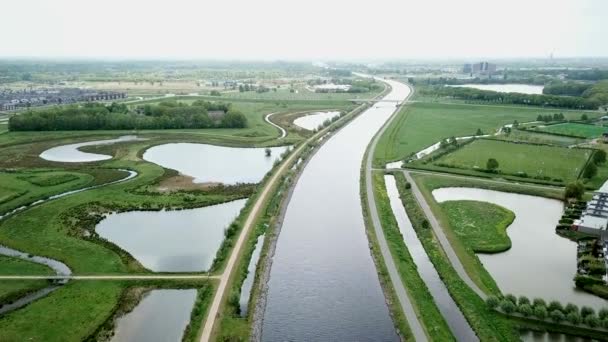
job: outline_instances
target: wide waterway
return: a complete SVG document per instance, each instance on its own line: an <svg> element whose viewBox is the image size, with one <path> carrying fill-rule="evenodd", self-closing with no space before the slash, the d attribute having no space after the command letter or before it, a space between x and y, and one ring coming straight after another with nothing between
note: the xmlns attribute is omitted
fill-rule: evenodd
<svg viewBox="0 0 608 342"><path fill-rule="evenodd" d="M395 341L399 339L390 316L370 252L363 219L360 192L360 171L365 150L371 139L396 109L396 102L378 102L326 141L305 167L296 185L287 208L277 244L268 284L269 288L261 338L265 341ZM410 88L398 82L388 81L393 89L384 99L391 101L403 101L410 92Z"/></svg>

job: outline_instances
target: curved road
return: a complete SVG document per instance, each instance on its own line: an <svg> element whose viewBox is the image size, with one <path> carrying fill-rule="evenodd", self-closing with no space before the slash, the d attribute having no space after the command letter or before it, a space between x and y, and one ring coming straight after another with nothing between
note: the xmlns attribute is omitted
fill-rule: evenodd
<svg viewBox="0 0 608 342"><path fill-rule="evenodd" d="M286 137L287 134L285 129L278 125L270 121L270 117L275 114L277 114L276 112L274 113L270 113L265 116L265 120L266 122L280 130L281 134L281 136L277 139L282 139Z"/></svg>
<svg viewBox="0 0 608 342"><path fill-rule="evenodd" d="M368 148L367 158L365 162L365 183L367 199L367 203L372 223L378 242L391 282L399 301L401 307L406 317L409 326L416 341L427 341L428 339L422 325L418 319L416 312L407 294L407 292L402 282L391 254L381 226L373 191L372 178L372 169L373 153L380 138L386 129L394 119L401 108L406 103L413 93L413 88L408 85L411 91L405 99L390 118L382 127L375 136Z"/></svg>

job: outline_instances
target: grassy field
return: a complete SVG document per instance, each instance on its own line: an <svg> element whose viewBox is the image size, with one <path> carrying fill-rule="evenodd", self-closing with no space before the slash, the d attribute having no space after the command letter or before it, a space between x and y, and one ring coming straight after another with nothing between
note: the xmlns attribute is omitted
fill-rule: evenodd
<svg viewBox="0 0 608 342"><path fill-rule="evenodd" d="M513 221L515 217L514 213L502 207L490 203L474 201L448 201L440 204L441 208L446 215L449 223L454 232L468 248L478 253L496 253L508 250L511 246L511 242L507 234L507 228Z"/></svg>
<svg viewBox="0 0 608 342"><path fill-rule="evenodd" d="M53 271L47 266L15 258L0 255L0 275L10 275L18 273L26 275L52 275ZM4 303L17 298L28 292L37 290L48 286L48 282L45 280L8 280L4 281L0 281L0 304Z"/></svg>
<svg viewBox="0 0 608 342"><path fill-rule="evenodd" d="M527 177L549 177L553 180L557 179L567 182L576 180L591 154L591 150L581 149L573 149L551 146L513 143L486 139L479 139L457 150L442 157L435 161L435 165L456 168L471 169L475 170L486 169L486 163L489 158L495 158L499 164L498 169L501 173L515 175L527 175Z"/></svg>
<svg viewBox="0 0 608 342"><path fill-rule="evenodd" d="M584 138L596 138L601 136L603 132L608 132L608 128L606 127L576 123L563 123L561 124L542 126L537 127L537 130L551 133L560 134Z"/></svg>
<svg viewBox="0 0 608 342"><path fill-rule="evenodd" d="M529 130L519 130L515 129L508 134L496 136L495 139L503 139L509 141L524 142L536 144L544 144L567 147L585 142L585 139L562 136L552 134L548 134L540 132Z"/></svg>
<svg viewBox="0 0 608 342"><path fill-rule="evenodd" d="M502 125L511 124L515 119L519 122L534 121L539 114L554 114L556 110L545 109L533 107L486 105L415 102L403 108L380 139L374 161L375 166L380 166L387 162L406 158L411 154L419 151L445 138L474 135L478 128L487 134L496 132ZM563 111L566 118L577 119L581 116L580 112ZM594 114L588 114L591 118Z"/></svg>

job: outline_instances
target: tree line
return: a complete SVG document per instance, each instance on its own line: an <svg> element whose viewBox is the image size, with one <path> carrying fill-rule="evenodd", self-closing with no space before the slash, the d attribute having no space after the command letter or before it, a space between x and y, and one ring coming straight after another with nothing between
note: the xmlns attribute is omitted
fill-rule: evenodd
<svg viewBox="0 0 608 342"><path fill-rule="evenodd" d="M506 104L514 104L575 109L589 109L596 110L600 105L599 101L577 97L514 93L506 93L462 87L430 86L421 90L423 94L436 95L457 98L470 101L477 101Z"/></svg>
<svg viewBox="0 0 608 342"><path fill-rule="evenodd" d="M149 104L131 109L123 104L114 103L107 105L100 103L88 103L82 106L74 105L26 112L19 115L12 116L9 120L9 131L45 131L68 130L123 130L140 129L233 128L243 128L247 126L247 119L244 114L231 108L231 104L202 101L198 100L189 105L172 101L165 101L155 105ZM210 116L209 111L216 111L216 115Z"/></svg>

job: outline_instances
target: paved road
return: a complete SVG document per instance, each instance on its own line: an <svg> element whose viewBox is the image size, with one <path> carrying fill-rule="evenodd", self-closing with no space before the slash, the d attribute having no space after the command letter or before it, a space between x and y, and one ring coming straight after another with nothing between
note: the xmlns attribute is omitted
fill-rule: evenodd
<svg viewBox="0 0 608 342"><path fill-rule="evenodd" d="M383 259L388 271L391 282L399 301L401 307L406 317L409 326L416 341L427 341L428 339L424 330L418 318L404 286L402 282L391 254L380 223L373 191L372 178L372 167L373 153L379 140L383 133L395 117L401 107L409 98L413 93L413 88L407 98L403 101L401 106L397 108L395 112L375 136L368 149L367 158L365 162L365 182L367 198L367 202L372 223L379 245Z"/></svg>
<svg viewBox="0 0 608 342"><path fill-rule="evenodd" d="M403 170L406 179L411 184L411 188L417 200L425 214L441 246L453 267L464 282L483 299L485 300L487 296L470 277L465 270L463 265L452 247L443 230L419 188L407 170Z"/></svg>
<svg viewBox="0 0 608 342"><path fill-rule="evenodd" d="M270 121L270 117L277 113L270 113L265 116L265 120L266 122L280 130L281 134L281 136L277 139L282 139L286 137L287 133L285 129L278 125Z"/></svg>

